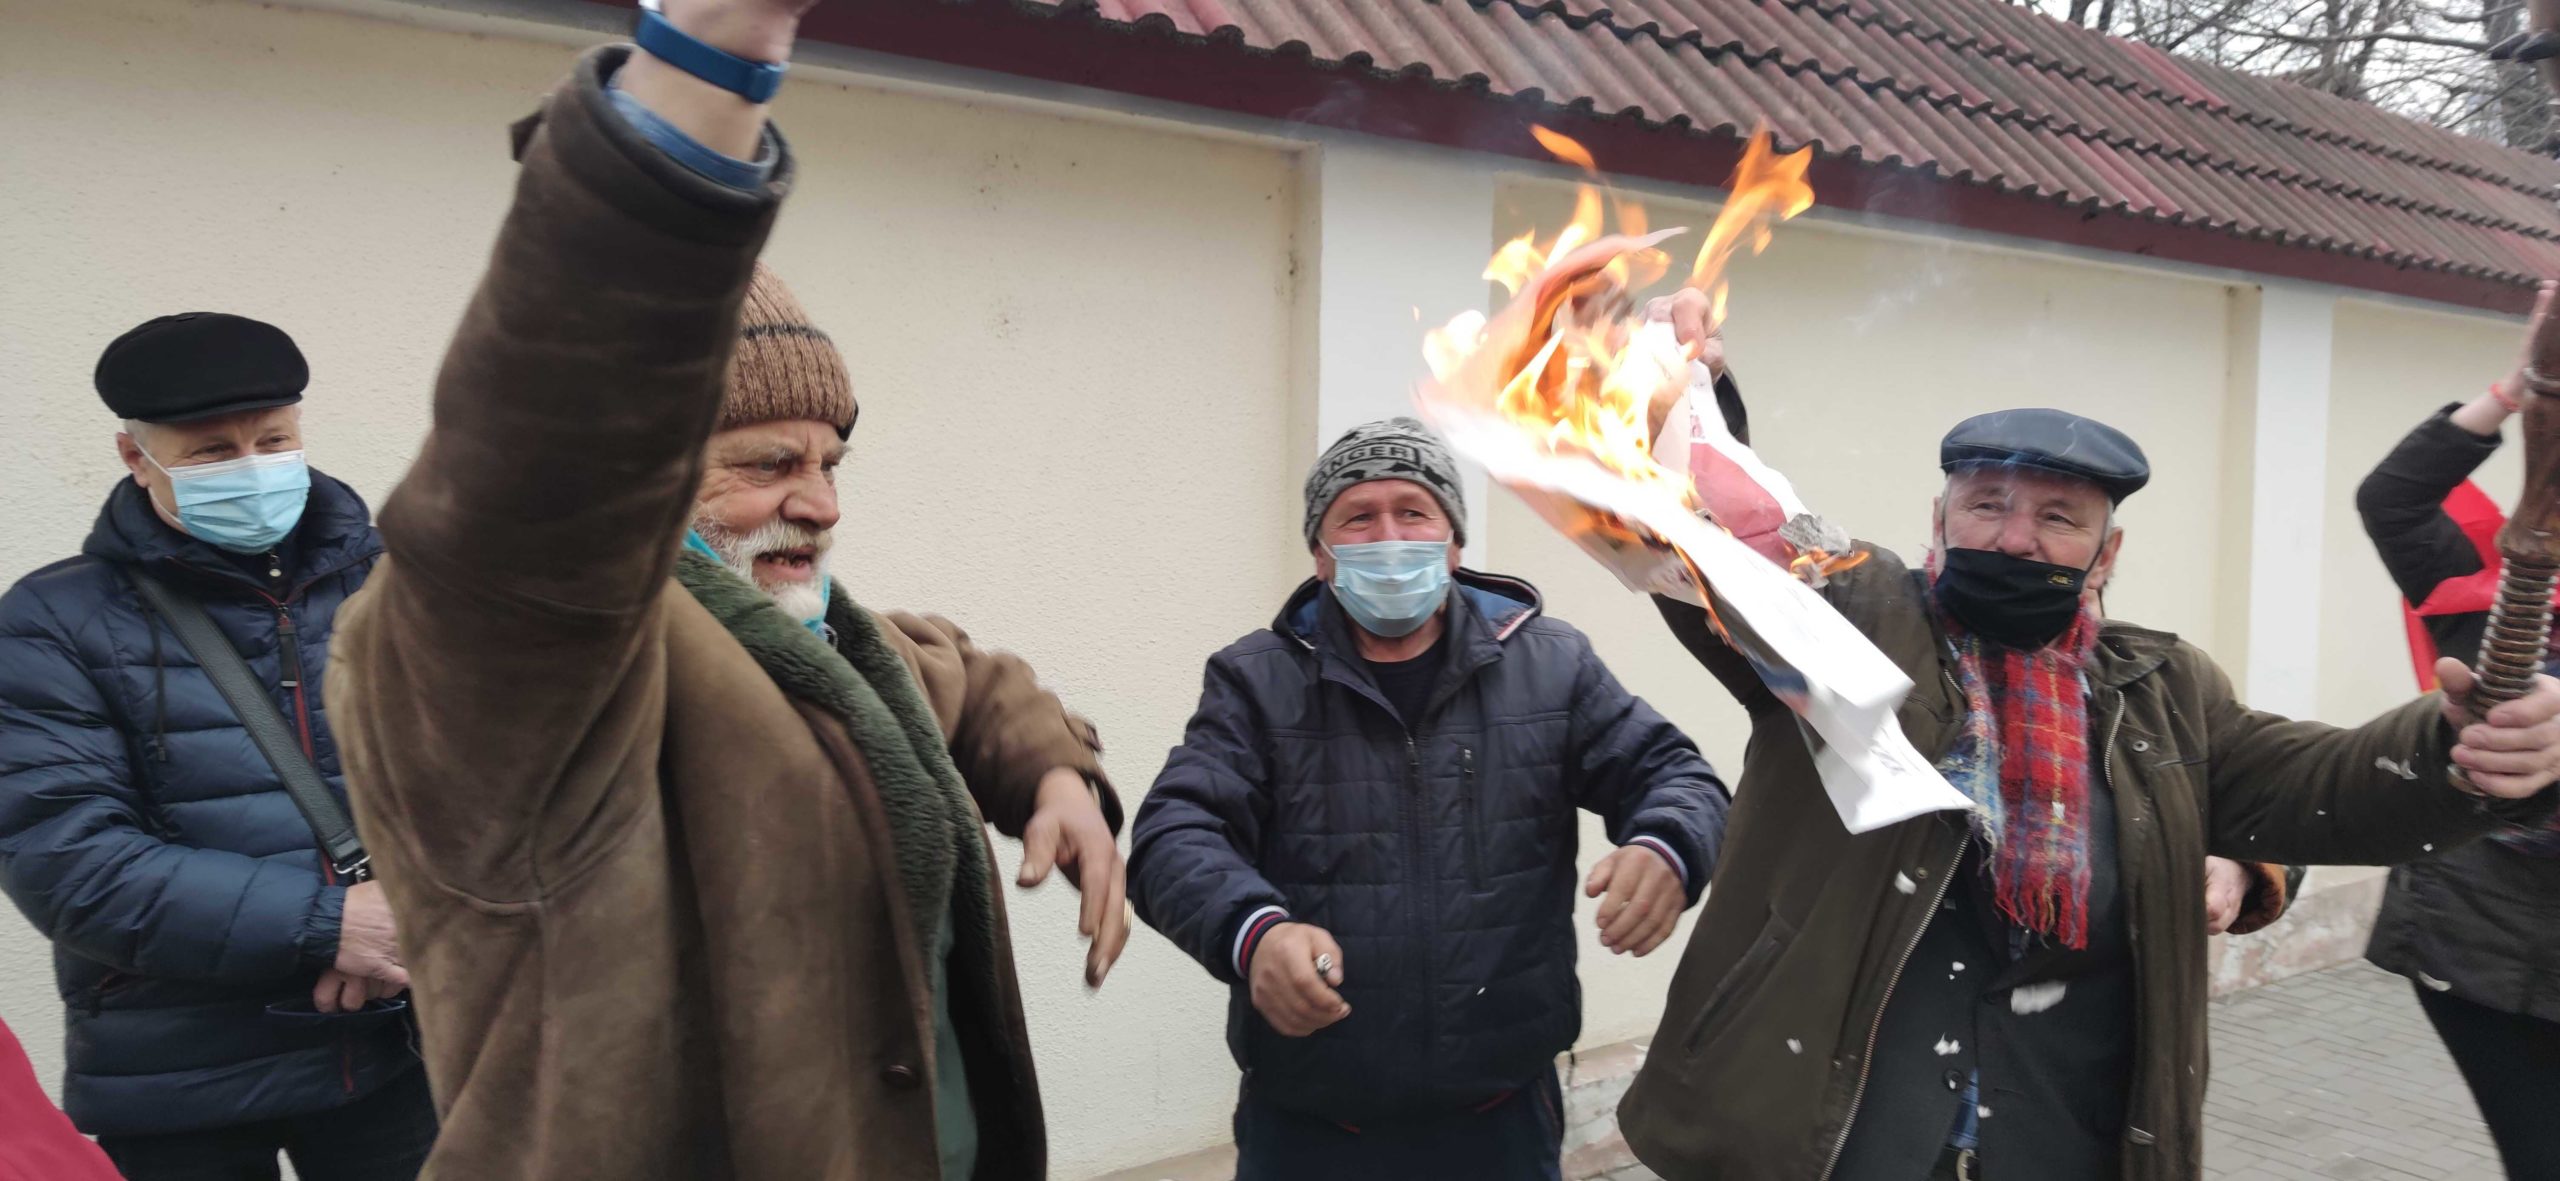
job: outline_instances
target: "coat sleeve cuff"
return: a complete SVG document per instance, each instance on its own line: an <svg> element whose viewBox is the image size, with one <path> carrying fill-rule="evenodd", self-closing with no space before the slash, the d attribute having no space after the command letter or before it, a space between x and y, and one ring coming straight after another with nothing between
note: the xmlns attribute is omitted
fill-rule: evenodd
<svg viewBox="0 0 2560 1181"><path fill-rule="evenodd" d="M1247 980L1253 955L1262 939L1274 927L1290 920L1289 912L1279 905L1265 905L1248 913L1238 925L1232 942L1229 966L1238 981Z"/></svg>
<svg viewBox="0 0 2560 1181"><path fill-rule="evenodd" d="M315 897L314 904L304 921L299 941L300 956L307 965L321 969L333 967L337 958L347 887L332 884L322 886Z"/></svg>
<svg viewBox="0 0 2560 1181"><path fill-rule="evenodd" d="M1684 893L1690 892L1692 885L1691 875L1686 861L1665 839L1649 834L1638 834L1626 842L1627 847L1642 847L1653 851L1664 859L1682 882Z"/></svg>
<svg viewBox="0 0 2560 1181"><path fill-rule="evenodd" d="M2281 918L2288 907L2292 895L2290 871L2285 866L2259 863L2243 863L2243 868L2249 877L2249 885L2240 913L2228 929L2228 935L2244 935L2263 929Z"/></svg>

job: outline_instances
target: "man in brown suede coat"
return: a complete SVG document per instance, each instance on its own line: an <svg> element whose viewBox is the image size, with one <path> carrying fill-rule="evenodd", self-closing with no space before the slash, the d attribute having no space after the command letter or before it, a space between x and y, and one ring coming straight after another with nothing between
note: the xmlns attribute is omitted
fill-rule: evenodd
<svg viewBox="0 0 2560 1181"><path fill-rule="evenodd" d="M1116 806L1091 728L1042 691L1021 661L980 650L947 621L868 612L826 583L823 560L837 510L831 476L855 413L840 357L755 259L793 169L754 100L731 91L667 32L757 63L786 59L803 0L671 0L654 48L598 50L519 132L517 197L437 382L432 435L380 518L389 555L342 616L330 689L361 826L398 915L444 1133L426 1173L435 1178L1038 1178L1046 1170L1040 1104L984 822L1025 839L1025 884L1063 864L1084 891L1089 983L1098 983L1125 939Z"/></svg>

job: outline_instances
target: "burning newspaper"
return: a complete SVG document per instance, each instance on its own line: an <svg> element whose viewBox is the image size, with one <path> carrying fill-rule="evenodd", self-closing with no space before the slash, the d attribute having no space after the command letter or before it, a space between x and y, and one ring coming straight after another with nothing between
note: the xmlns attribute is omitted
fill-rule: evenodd
<svg viewBox="0 0 2560 1181"><path fill-rule="evenodd" d="M1492 319L1464 313L1427 341L1434 377L1417 393L1421 412L1448 440L1636 591L1668 595L1706 608L1718 632L1800 718L1826 789L1849 832L1864 832L1924 813L1971 806L1913 748L1894 715L1912 685L1895 665L1809 587L1864 558L1804 507L1790 483L1723 428L1707 367L1687 356L1667 324L1637 322L1624 294L1668 270L1654 245L1665 235L1601 237L1599 195L1586 185L1573 223L1542 253L1528 236L1505 246L1487 272L1518 296ZM1809 205L1802 155L1772 161L1764 137L1755 137L1691 277L1722 319L1722 265L1739 243L1766 244L1769 224ZM1714 522L1700 513L1693 478L1747 479L1765 494L1766 520ZM1578 144L1541 132L1558 155L1590 167ZM1620 199L1619 224L1641 234L1642 210Z"/></svg>

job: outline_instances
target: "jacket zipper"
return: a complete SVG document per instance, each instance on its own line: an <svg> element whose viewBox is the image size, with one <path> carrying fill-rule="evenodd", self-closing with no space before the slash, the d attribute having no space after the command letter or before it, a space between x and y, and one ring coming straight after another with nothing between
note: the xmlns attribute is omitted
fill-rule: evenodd
<svg viewBox="0 0 2560 1181"><path fill-rule="evenodd" d="M1922 922L1902 951L1880 997L1859 1064L1859 1078L1840 1130L1820 1176L1821 1181L1828 1181L1841 1158L1868 1085L1873 1056L1885 1009L1929 923L1934 920L1954 879L1970 841L1969 830L1960 840L1955 852L1940 875Z"/></svg>
<svg viewBox="0 0 2560 1181"><path fill-rule="evenodd" d="M2119 810L2124 806L2121 796L2115 793L2114 759L2116 746L2127 704L2122 692L2118 692L2115 707L2110 716L2104 739L2101 760L2102 786L2116 797ZM2140 952L2139 924L2133 913L2130 890L2124 890L2120 882L2119 889L2126 901L2129 952L2134 960L2133 977L2136 989L2135 1022L2139 1025L2143 991ZM2124 1127L2127 1135L2143 1131L2133 1120L2144 1082L2142 1056L2138 1053L2135 1057ZM2119 863L2122 859L2120 840Z"/></svg>
<svg viewBox="0 0 2560 1181"><path fill-rule="evenodd" d="M317 764L316 748L311 727L298 632L288 606L313 584L355 564L351 562L315 574L293 588L281 599L260 588L257 593L271 604L278 620L280 687L292 690L298 738L307 757ZM356 1092L353 1034L341 1033L339 1040L343 1092L352 1097ZM324 848L319 855L324 883L337 884L337 875ZM278 554L267 553L270 579L279 580L283 577Z"/></svg>
<svg viewBox="0 0 2560 1181"><path fill-rule="evenodd" d="M306 755L316 767L317 757L309 716L303 662L298 640L298 632L287 607L280 602L276 608L278 621L280 662L284 685L293 691L298 737ZM357 1094L354 1055L353 1033L342 1033L339 1040L343 1092L351 1097ZM335 885L339 877L324 848L321 857L324 880Z"/></svg>
<svg viewBox="0 0 2560 1181"><path fill-rule="evenodd" d="M1436 950L1425 932L1421 909L1434 901L1424 896L1432 893L1434 878L1427 865L1427 842L1424 835L1422 809L1424 789L1417 739L1409 728L1406 737L1408 761L1405 801L1406 831L1409 858L1408 929L1418 934L1425 997L1437 996ZM1436 1052L1437 1005L1425 1005L1422 1026L1422 1069L1428 1071Z"/></svg>
<svg viewBox="0 0 2560 1181"><path fill-rule="evenodd" d="M298 629L285 602L276 602L281 685L292 692L298 738L307 758L317 765L316 747L310 723L302 653L299 646ZM342 1031L339 1041L343 1093L351 1097L357 1093L356 1085L353 1035ZM336 885L338 878L327 851L321 850L322 874L326 882Z"/></svg>
<svg viewBox="0 0 2560 1181"><path fill-rule="evenodd" d="M298 630L287 607L280 604L277 608L280 662L282 675L281 685L293 691L298 737L307 757L317 763L316 748L310 723L304 672L304 665L298 637Z"/></svg>
<svg viewBox="0 0 2560 1181"><path fill-rule="evenodd" d="M1460 749L1461 777L1461 802L1464 809L1465 833L1465 848L1469 886L1472 891L1480 893L1486 889L1482 860L1482 831L1484 823L1482 800L1477 790L1475 765L1472 748Z"/></svg>
<svg viewBox="0 0 2560 1181"><path fill-rule="evenodd" d="M1873 1055L1885 1009L1929 922L1933 921L1955 876L1970 841L1969 830L1960 840L1954 855L1940 876L1922 923L1902 952L1880 998L1859 1065L1859 1078L1837 1139L1820 1176L1821 1181L1829 1181L1844 1151L1851 1128L1860 1109L1870 1076ZM1940 667L1942 678L1961 706L1966 699L1961 686L1942 663Z"/></svg>

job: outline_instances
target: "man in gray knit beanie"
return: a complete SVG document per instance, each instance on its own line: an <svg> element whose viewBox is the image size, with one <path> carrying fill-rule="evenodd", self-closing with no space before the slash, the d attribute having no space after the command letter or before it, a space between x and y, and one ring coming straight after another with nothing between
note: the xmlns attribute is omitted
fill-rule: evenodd
<svg viewBox="0 0 2560 1181"><path fill-rule="evenodd" d="M1599 942L1612 953L1644 955L1662 943L1713 871L1726 795L1688 738L1612 678L1580 631L1544 615L1539 593L1525 581L1459 568L1466 504L1452 453L1416 419L1399 417L1355 427L1323 451L1306 479L1303 529L1315 570L1271 622L1210 658L1203 698L1134 824L1128 879L1139 914L1232 988L1230 1046L1251 1082L1236 1112L1237 1181L1309 1177L1348 1181L1461 1176L1476 1181L1552 1181L1560 1175L1560 1094L1553 1064L1580 1026L1574 962L1574 888L1599 898ZM1575 883L1577 809L1600 813L1617 848Z"/></svg>

